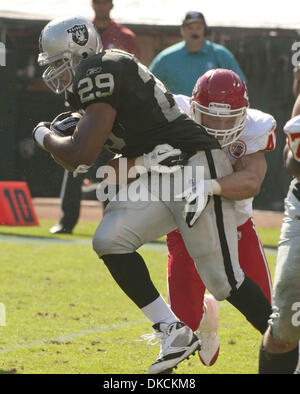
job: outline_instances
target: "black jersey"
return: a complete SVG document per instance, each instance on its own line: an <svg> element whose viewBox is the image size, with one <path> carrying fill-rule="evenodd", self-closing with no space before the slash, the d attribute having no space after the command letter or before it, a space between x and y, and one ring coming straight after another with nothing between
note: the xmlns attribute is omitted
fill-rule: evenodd
<svg viewBox="0 0 300 394"><path fill-rule="evenodd" d="M126 157L135 157L149 152L157 145L167 143L186 152L195 152L199 150L220 148L218 141L213 137L207 134L206 130L183 113L175 102L173 96L155 76L131 54L118 50L107 50L81 62L76 72L73 85L73 91L80 107L84 109L92 103L102 102L107 103L116 109L117 114L113 130L110 134L105 147L116 153L120 153Z"/></svg>

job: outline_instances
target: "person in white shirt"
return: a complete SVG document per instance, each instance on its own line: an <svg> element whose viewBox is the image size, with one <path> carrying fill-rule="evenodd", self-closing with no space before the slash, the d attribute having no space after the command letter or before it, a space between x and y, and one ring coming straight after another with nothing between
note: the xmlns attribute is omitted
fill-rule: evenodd
<svg viewBox="0 0 300 394"><path fill-rule="evenodd" d="M268 266L262 245L256 232L252 217L253 213L252 202L254 197L259 193L267 168L265 157L265 152L275 150L276 140L276 122L273 116L258 110L247 108L243 110L243 99L238 85L242 83L240 77L232 71L221 69L216 69L207 72L199 78L195 86L192 98L181 95L175 96L175 100L181 109L199 123L207 128L208 132L218 138L223 149L234 167L234 173L226 177L216 179L220 187L220 195L226 198L236 200L235 209L239 240L238 246L240 266L246 274L259 285L268 301L271 302L271 280ZM168 266L168 286L169 300L172 310L188 325L197 332L202 344L199 356L204 365L209 366L214 364L219 354L219 338L217 333L218 303L212 295L205 295L205 287L195 268L194 263L187 251L179 230L175 230L167 235L167 243L169 251Z"/></svg>

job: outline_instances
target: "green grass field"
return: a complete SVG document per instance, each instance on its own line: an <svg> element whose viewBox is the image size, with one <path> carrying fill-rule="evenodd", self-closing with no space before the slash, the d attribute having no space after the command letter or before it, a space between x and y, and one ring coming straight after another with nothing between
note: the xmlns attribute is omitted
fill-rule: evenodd
<svg viewBox="0 0 300 394"><path fill-rule="evenodd" d="M4 303L6 310L6 325L0 327L0 374L144 374L159 352L159 345L151 347L147 350L146 343L138 340L142 334L151 332L151 325L135 306L122 292L109 275L102 261L98 259L91 247L91 239L97 224L91 223L80 223L76 228L74 235L49 236L48 229L55 222L41 221L40 227L0 227L0 284L0 303ZM221 342L220 357L213 367L203 367L197 356L192 357L179 365L176 374L248 374L257 373L258 355L260 335L230 304L225 301L220 303L219 331ZM154 245L141 250L155 284L162 294L166 297L166 270L167 254L165 249ZM265 246L277 246L279 229L259 229L259 234ZM271 271L273 274L276 255L271 249L267 256Z"/></svg>

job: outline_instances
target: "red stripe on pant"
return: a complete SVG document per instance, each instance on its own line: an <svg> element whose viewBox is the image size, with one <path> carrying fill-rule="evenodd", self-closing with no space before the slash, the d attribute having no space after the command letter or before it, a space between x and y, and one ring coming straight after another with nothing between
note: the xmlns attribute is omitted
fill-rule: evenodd
<svg viewBox="0 0 300 394"><path fill-rule="evenodd" d="M206 289L196 270L194 263L187 251L183 240L179 231L175 230L167 235L167 245L169 250L168 263L168 282L169 302L173 311L179 319L186 323L192 330L198 329L203 313L203 302ZM239 240L238 245L240 265L246 275L258 284L269 301L271 301L271 278L268 266L262 246L260 242L253 223L252 218L238 228L239 234Z"/></svg>

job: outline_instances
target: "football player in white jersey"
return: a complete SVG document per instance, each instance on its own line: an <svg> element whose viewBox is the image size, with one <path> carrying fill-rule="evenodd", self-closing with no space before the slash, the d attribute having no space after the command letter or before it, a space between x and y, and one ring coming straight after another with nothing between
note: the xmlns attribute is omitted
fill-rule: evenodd
<svg viewBox="0 0 300 394"><path fill-rule="evenodd" d="M239 258L241 267L245 273L259 285L269 301L271 300L271 280L268 266L262 246L254 226L252 215L252 198L258 194L266 172L267 166L264 152L274 150L276 142L276 121L272 116L257 110L248 108L243 112L243 100L238 85L242 83L240 79L234 72L224 69L210 70L199 78L195 86L192 98L180 95L175 97L177 104L196 121L207 128L208 132L218 139L236 171L229 176L217 180L220 186L222 196L236 201L235 210L239 236ZM198 333L202 343L199 356L203 364L207 366L213 365L219 354L219 340L217 332L218 304L213 295L204 295L205 287L195 268L194 263L187 251L179 231L175 230L167 235L167 244L169 249L168 270L168 280L169 300L172 310L187 324Z"/></svg>
<svg viewBox="0 0 300 394"><path fill-rule="evenodd" d="M291 183L285 202L284 220L281 229L274 280L274 290L272 300L273 312L269 321L270 325L263 338L260 350L259 361L259 373L264 374L293 374L296 368L298 357L298 343L300 339L300 94L295 103L292 113L292 117L283 128L286 135L286 145L284 149L284 164L288 173L294 177ZM300 373L300 362L295 373Z"/></svg>

